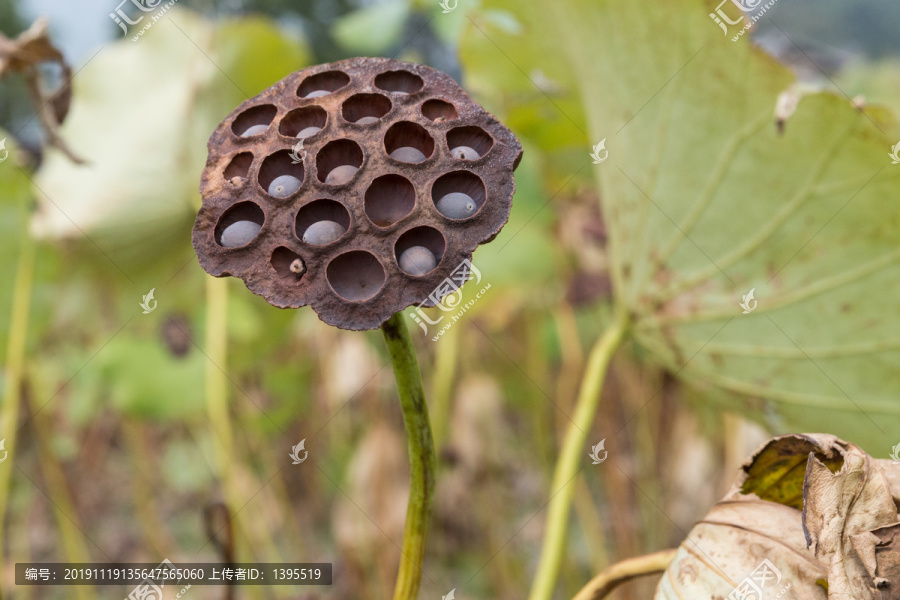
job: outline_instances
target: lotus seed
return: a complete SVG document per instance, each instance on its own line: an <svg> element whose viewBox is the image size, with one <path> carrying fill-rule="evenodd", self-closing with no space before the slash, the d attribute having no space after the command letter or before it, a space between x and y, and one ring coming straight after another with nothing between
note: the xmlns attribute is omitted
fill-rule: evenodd
<svg viewBox="0 0 900 600"><path fill-rule="evenodd" d="M330 94L331 92L327 90L316 90L306 94L305 98L315 98L325 96Z"/></svg>
<svg viewBox="0 0 900 600"><path fill-rule="evenodd" d="M452 157L456 158L456 159L473 160L480 158L480 154L474 149L468 146L461 145L454 148L450 151Z"/></svg>
<svg viewBox="0 0 900 600"><path fill-rule="evenodd" d="M435 255L428 249L422 246L412 246L403 252L400 256L399 261L399 265L402 270L407 273L414 276L420 276L425 274L434 269L437 263Z"/></svg>
<svg viewBox="0 0 900 600"><path fill-rule="evenodd" d="M332 170L327 176L325 182L326 184L341 185L349 181L357 171L357 167L350 165L341 165Z"/></svg>
<svg viewBox="0 0 900 600"><path fill-rule="evenodd" d="M306 267L302 259L296 258L291 262L289 266L289 270L296 275L302 275L306 272Z"/></svg>
<svg viewBox="0 0 900 600"><path fill-rule="evenodd" d="M247 220L242 220L231 224L222 233L220 242L222 246L230 248L244 246L254 239L261 229L261 225L255 222Z"/></svg>
<svg viewBox="0 0 900 600"><path fill-rule="evenodd" d="M296 138L305 138L313 135L321 130L321 127L311 126L305 128L299 132L296 136Z"/></svg>
<svg viewBox="0 0 900 600"><path fill-rule="evenodd" d="M241 137L248 137L256 135L263 133L267 130L268 126L267 125L257 124L259 125L254 125L245 130L241 135Z"/></svg>
<svg viewBox="0 0 900 600"><path fill-rule="evenodd" d="M285 198L296 192L300 187L301 183L300 179L291 175L282 175L275 178L270 184L268 188L268 193L272 196L279 198Z"/></svg>
<svg viewBox="0 0 900 600"><path fill-rule="evenodd" d="M362 125L371 124L377 122L379 119L373 116L366 116L357 120L355 124Z"/></svg>
<svg viewBox="0 0 900 600"><path fill-rule="evenodd" d="M419 149L412 147L407 146L398 148L391 153L390 156L398 161L410 163L418 163L424 161L426 157Z"/></svg>
<svg viewBox="0 0 900 600"><path fill-rule="evenodd" d="M315 245L324 245L333 242L342 236L345 230L339 223L328 220L323 220L312 224L307 228L302 237L303 242Z"/></svg>
<svg viewBox="0 0 900 600"><path fill-rule="evenodd" d="M465 193L457 192L452 192L440 198L436 204L438 211L448 218L455 219L463 219L468 217L475 213L477 209L477 205L473 198Z"/></svg>

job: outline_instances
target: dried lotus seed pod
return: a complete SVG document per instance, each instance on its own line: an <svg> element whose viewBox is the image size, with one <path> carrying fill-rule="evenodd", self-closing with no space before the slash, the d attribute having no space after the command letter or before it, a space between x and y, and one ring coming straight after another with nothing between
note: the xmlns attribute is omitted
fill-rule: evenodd
<svg viewBox="0 0 900 600"><path fill-rule="evenodd" d="M395 313L411 305L433 306L435 292L472 254L478 245L493 240L508 219L515 186L513 174L522 156L521 145L512 133L466 94L449 75L422 65L378 58L357 58L298 70L237 107L210 136L208 161L201 180L202 204L194 226L193 243L201 265L210 275L240 277L249 289L279 308L312 307L324 322L350 330L376 329Z"/></svg>

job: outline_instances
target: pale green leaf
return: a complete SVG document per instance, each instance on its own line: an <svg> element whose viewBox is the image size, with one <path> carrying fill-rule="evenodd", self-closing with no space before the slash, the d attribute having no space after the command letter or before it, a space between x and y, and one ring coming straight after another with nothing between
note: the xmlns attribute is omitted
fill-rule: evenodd
<svg viewBox="0 0 900 600"><path fill-rule="evenodd" d="M334 26L332 30L334 37L342 47L349 51L364 55L372 55L379 54L385 51L398 41L410 12L407 0L398 2L383 2L359 9L341 18Z"/></svg>
<svg viewBox="0 0 900 600"><path fill-rule="evenodd" d="M779 95L794 82L791 72L751 45L746 37L734 43L709 17L709 5L698 0L623 3L606 0L565 0L548 5L518 5L517 16L527 31L546 31L542 36L492 38L514 64L495 62L496 79L525 85L521 74L553 63L552 77L577 82L590 142L583 148L583 161L595 176L609 235L609 255L617 301L627 305L634 317L633 336L660 362L714 398L768 423L774 430L827 430L884 455L900 429L900 304L895 289L900 277L900 206L896 195L900 171L887 156L898 135L894 115L878 106L858 110L847 97L828 92L804 96L780 134L773 116ZM609 160L591 165L591 146L606 138ZM743 315L739 302L753 288L758 305L753 313ZM496 0L487 5L505 10L514 3ZM470 40L485 33L472 27Z"/></svg>

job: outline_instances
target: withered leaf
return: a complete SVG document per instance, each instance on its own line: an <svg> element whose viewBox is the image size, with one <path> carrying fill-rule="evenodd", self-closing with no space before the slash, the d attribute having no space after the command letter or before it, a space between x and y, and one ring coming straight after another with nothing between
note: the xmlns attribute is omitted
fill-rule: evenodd
<svg viewBox="0 0 900 600"><path fill-rule="evenodd" d="M0 79L12 73L21 73L25 79L37 115L47 136L47 143L63 152L73 161L79 163L84 162L74 155L59 134L58 128L67 116L71 102L72 92L71 84L72 72L62 53L51 41L46 18L40 17L29 28L13 40L0 33ZM59 88L52 92L48 91L42 77L42 72L37 66L49 62L59 66L61 74Z"/></svg>
<svg viewBox="0 0 900 600"><path fill-rule="evenodd" d="M900 497L900 468L889 461L873 459L855 445L828 434L783 435L767 442L747 461L733 487L690 532L657 588L655 599L761 597L842 600L900 600L900 527L895 499Z"/></svg>
<svg viewBox="0 0 900 600"><path fill-rule="evenodd" d="M852 598L862 600L882 600L900 598L900 579L892 582L877 575L878 569L876 549L882 542L875 530L896 525L898 521L897 511L887 479L875 461L859 448L851 444L843 444L844 464L834 473L813 454L809 453L804 486L803 525L808 544L827 569L829 598Z"/></svg>

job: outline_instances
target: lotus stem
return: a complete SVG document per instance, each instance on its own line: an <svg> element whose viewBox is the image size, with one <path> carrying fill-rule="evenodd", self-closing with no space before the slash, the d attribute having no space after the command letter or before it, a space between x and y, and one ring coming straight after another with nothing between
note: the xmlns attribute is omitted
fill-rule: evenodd
<svg viewBox="0 0 900 600"><path fill-rule="evenodd" d="M623 340L629 321L627 312L618 306L614 311L612 321L591 350L580 388L574 415L565 435L552 480L547 525L537 570L533 580L529 600L551 600L564 553L571 506L575 487L575 478L579 471L579 465L586 455L584 451L586 439L596 414L607 369L614 353Z"/></svg>
<svg viewBox="0 0 900 600"><path fill-rule="evenodd" d="M668 549L647 555L624 560L608 567L595 577L574 596L572 600L602 600L615 588L621 584L638 577L651 575L664 572L676 555L678 549Z"/></svg>
<svg viewBox="0 0 900 600"><path fill-rule="evenodd" d="M24 369L29 317L29 313L34 271L35 241L26 235L18 262L14 283L9 336L7 342L3 401L0 407L0 439L5 440L4 448L0 452L0 459L10 460L0 471L0 540L5 540L4 524L9 495L13 460L19 459L8 455L17 452L17 433L21 396L21 387ZM0 599L5 596L6 585L5 578L0 573Z"/></svg>
<svg viewBox="0 0 900 600"><path fill-rule="evenodd" d="M382 330L392 365L400 399L404 423L407 433L410 464L410 489L400 564L394 592L393 600L416 600L421 577L426 535L434 493L436 461L429 415L415 351L402 312L398 312L382 325Z"/></svg>

